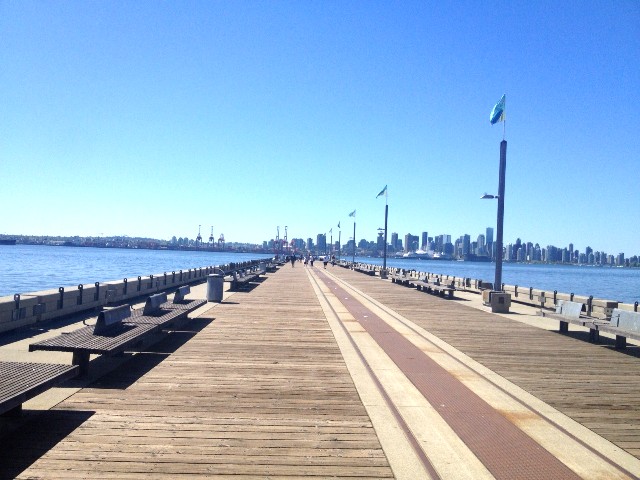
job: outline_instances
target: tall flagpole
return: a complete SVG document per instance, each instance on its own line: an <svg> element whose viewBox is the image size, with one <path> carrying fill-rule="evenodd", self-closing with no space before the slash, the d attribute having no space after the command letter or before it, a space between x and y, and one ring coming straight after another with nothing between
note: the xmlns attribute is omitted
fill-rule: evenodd
<svg viewBox="0 0 640 480"><path fill-rule="evenodd" d="M385 213L384 236L384 249L383 266L383 270L386 275L387 255L387 232L388 210L388 194L386 190L385 193Z"/></svg>
<svg viewBox="0 0 640 480"><path fill-rule="evenodd" d="M496 244L496 261L495 274L494 291L502 291L503 236L504 210L505 182L506 170L506 159L507 141L503 140L500 145L500 164L499 171L498 202L497 221Z"/></svg>
<svg viewBox="0 0 640 480"><path fill-rule="evenodd" d="M333 252L333 248L332 231L332 227L330 230L331 238L330 243L331 241L330 253L332 256Z"/></svg>
<svg viewBox="0 0 640 480"><path fill-rule="evenodd" d="M355 260L356 242L356 227L355 214L354 216L354 222L353 241L353 248L352 267L354 263L355 265Z"/></svg>
<svg viewBox="0 0 640 480"><path fill-rule="evenodd" d="M339 228L339 242L338 255L338 259L340 259L341 253L341 231Z"/></svg>

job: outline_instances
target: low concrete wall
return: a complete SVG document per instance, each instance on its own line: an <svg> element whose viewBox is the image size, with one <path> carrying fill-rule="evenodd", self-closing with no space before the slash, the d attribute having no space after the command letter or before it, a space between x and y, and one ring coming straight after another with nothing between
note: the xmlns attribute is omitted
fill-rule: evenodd
<svg viewBox="0 0 640 480"><path fill-rule="evenodd" d="M226 271L259 265L265 259L215 266L200 267L145 276L141 276L91 284L86 284L43 291L0 297L0 333L40 322L60 318L86 311L97 311L106 306L122 304L134 299L143 298L161 291L172 292L180 286L204 283L208 275L219 269Z"/></svg>

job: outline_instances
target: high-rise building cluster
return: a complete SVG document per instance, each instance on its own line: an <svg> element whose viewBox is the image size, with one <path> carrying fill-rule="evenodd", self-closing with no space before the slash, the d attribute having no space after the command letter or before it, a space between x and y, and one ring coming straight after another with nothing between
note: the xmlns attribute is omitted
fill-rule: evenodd
<svg viewBox="0 0 640 480"><path fill-rule="evenodd" d="M402 237L396 232L391 232L386 252L390 256L402 256L409 257L415 254L421 257L477 261L491 261L496 259L497 252L494 237L494 228L488 227L485 232L472 239L471 235L465 234L454 240L451 235L445 234L430 236L426 230L419 235L408 233ZM507 262L540 263L557 263L591 265L626 266L640 266L639 256L625 257L624 253L613 255L600 251L595 251L588 245L583 252L576 249L572 243L565 247L557 247L553 245L542 247L537 243L525 242L519 238L513 243L507 243L503 246L502 259ZM298 252L307 251L319 255L335 252L349 255L353 253L354 243L353 239L349 239L346 244L341 245L336 241L332 247L325 234L318 234L315 243L310 237L305 241L301 239L293 239L287 248ZM360 240L356 246L356 255L382 256L384 249L384 231L379 229L376 241Z"/></svg>

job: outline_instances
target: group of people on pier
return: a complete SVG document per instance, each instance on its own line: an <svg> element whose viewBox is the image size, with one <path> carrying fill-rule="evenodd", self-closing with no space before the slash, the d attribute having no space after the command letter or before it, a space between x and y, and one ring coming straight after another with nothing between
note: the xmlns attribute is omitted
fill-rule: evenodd
<svg viewBox="0 0 640 480"><path fill-rule="evenodd" d="M291 266L294 267L297 260L303 262L306 267L309 263L312 268L316 257L310 254L297 256L294 253L288 256L287 260L291 262ZM335 255L325 255L319 257L323 264L325 269L330 261L332 266L335 266L336 260Z"/></svg>

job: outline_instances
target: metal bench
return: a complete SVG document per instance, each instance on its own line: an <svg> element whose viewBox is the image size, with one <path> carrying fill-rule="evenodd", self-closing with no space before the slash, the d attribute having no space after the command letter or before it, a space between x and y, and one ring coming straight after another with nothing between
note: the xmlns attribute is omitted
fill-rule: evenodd
<svg viewBox="0 0 640 480"><path fill-rule="evenodd" d="M613 334L616 336L615 347L621 349L626 347L626 339L631 338L636 340L640 340L640 312L628 311L615 308L613 310L610 322L607 324L598 325L599 330L605 332Z"/></svg>
<svg viewBox="0 0 640 480"><path fill-rule="evenodd" d="M442 284L439 279L438 280L431 282L425 280L418 283L417 286L418 289L431 294L437 295L444 298L453 299L454 297L454 293L456 289L454 285L453 281L449 284Z"/></svg>
<svg viewBox="0 0 640 480"><path fill-rule="evenodd" d="M190 292L190 287L187 285L177 288L172 302L167 302L166 298L166 294L164 294L164 302L159 304L159 308L170 311L178 312L182 312L186 319L187 314L207 303L206 299L199 299L189 300L185 298Z"/></svg>
<svg viewBox="0 0 640 480"><path fill-rule="evenodd" d="M123 352L128 348L141 344L144 338L159 330L160 326L158 323L146 323L141 320L142 315L132 318L131 309L127 304L100 312L95 325L86 327L29 345L29 351L60 351L73 353L72 364L79 366L80 374L87 373L91 354L108 355L115 355Z"/></svg>
<svg viewBox="0 0 640 480"><path fill-rule="evenodd" d="M599 337L599 321L595 318L581 315L584 305L583 303L564 300L557 300L555 312L548 312L541 310L537 313L544 317L555 319L559 321L559 333L568 333L569 323L589 328L589 337L590 341L597 341Z"/></svg>
<svg viewBox="0 0 640 480"><path fill-rule="evenodd" d="M22 362L0 362L0 415L17 415L22 409L22 404L26 401L61 383L78 375L80 367L72 365L66 365Z"/></svg>
<svg viewBox="0 0 640 480"><path fill-rule="evenodd" d="M371 266L364 264L366 265L359 265L355 267L354 266L354 271L365 274L371 276L375 276L376 271L375 267Z"/></svg>
<svg viewBox="0 0 640 480"><path fill-rule="evenodd" d="M231 289L235 290L239 289L240 285L248 283L254 280L260 276L263 272L261 270L251 269L242 269L236 270L230 273L231 277Z"/></svg>

